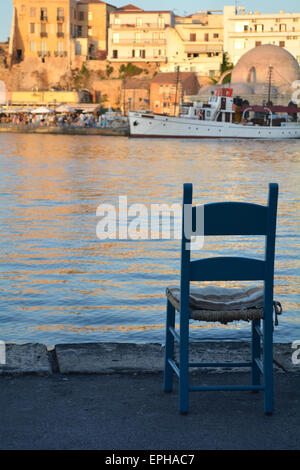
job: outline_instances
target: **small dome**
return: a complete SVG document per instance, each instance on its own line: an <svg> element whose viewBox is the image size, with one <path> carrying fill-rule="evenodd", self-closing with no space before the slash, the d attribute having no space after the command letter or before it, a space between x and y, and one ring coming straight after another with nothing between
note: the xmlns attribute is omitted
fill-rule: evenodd
<svg viewBox="0 0 300 470"><path fill-rule="evenodd" d="M223 87L219 85L206 85L201 88L199 92L199 95L209 95L213 92L215 93L217 89Z"/></svg>
<svg viewBox="0 0 300 470"><path fill-rule="evenodd" d="M272 84L276 86L280 86L288 83L292 84L292 82L300 78L300 68L296 59L288 51L281 47L267 44L269 45L264 45L258 46L245 53L240 59L234 68L232 72L231 80L232 84L242 82L252 85L256 83L267 83L269 75L270 65L272 68Z"/></svg>
<svg viewBox="0 0 300 470"><path fill-rule="evenodd" d="M253 87L246 83L234 83L229 86L233 89L233 95L249 95L253 94Z"/></svg>

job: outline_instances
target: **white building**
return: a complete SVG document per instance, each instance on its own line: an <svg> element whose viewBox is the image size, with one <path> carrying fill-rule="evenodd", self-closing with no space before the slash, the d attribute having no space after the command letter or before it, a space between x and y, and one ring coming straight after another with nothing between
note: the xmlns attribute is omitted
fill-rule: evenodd
<svg viewBox="0 0 300 470"><path fill-rule="evenodd" d="M247 12L241 6L237 11L235 6L224 6L224 51L228 52L230 58L234 65L237 63L241 56L254 47L267 44L276 45L284 48L294 56L300 64L300 13L286 13L282 10L277 14L262 14L257 11L251 11Z"/></svg>
<svg viewBox="0 0 300 470"><path fill-rule="evenodd" d="M115 62L164 62L167 58L167 38L168 30L174 27L174 14L170 11L145 11L133 5L127 5L110 14L110 23L108 37L108 60Z"/></svg>

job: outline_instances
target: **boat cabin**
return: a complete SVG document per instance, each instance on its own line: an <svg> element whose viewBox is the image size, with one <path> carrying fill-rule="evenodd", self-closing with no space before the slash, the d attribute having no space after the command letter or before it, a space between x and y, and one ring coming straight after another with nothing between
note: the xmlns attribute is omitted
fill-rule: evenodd
<svg viewBox="0 0 300 470"><path fill-rule="evenodd" d="M214 93L210 96L208 103L203 103L195 102L191 104L184 103L181 107L180 117L197 119L207 121L233 122L233 116L235 112L232 94L233 94L233 90L230 88L220 88Z"/></svg>

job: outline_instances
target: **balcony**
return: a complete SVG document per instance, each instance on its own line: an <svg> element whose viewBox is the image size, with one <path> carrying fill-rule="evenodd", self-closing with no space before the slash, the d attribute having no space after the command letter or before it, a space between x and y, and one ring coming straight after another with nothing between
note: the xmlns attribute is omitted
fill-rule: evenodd
<svg viewBox="0 0 300 470"><path fill-rule="evenodd" d="M158 56L159 55L154 55L148 56L146 53L146 57L132 57L132 55L119 55L118 53L118 57L113 57L112 53L108 58L109 61L116 62L162 62L167 63L168 58L164 55Z"/></svg>
<svg viewBox="0 0 300 470"><path fill-rule="evenodd" d="M185 43L184 48L184 52L187 53L219 53L223 52L223 44L219 44L209 43L207 44L191 42L189 43Z"/></svg>
<svg viewBox="0 0 300 470"><path fill-rule="evenodd" d="M144 46L151 45L166 45L167 42L166 39L153 39L155 38L150 39L146 39L140 38L142 39L135 39L129 38L127 39L121 39L120 38L118 42L114 42L111 44L116 45L127 45L125 44L134 45Z"/></svg>
<svg viewBox="0 0 300 470"><path fill-rule="evenodd" d="M44 15L41 15L40 17L40 21L44 22L48 22L48 16Z"/></svg>
<svg viewBox="0 0 300 470"><path fill-rule="evenodd" d="M50 51L38 51L37 54L39 57L50 57L51 55Z"/></svg>
<svg viewBox="0 0 300 470"><path fill-rule="evenodd" d="M110 24L110 28L115 29L140 29L138 30L144 29L142 30L151 29L158 29L160 30L165 28L169 26L169 24L148 23L143 23L142 25L132 24L112 24L114 23Z"/></svg>
<svg viewBox="0 0 300 470"><path fill-rule="evenodd" d="M64 18L65 20L64 16L57 16L57 21L60 22L64 22Z"/></svg>
<svg viewBox="0 0 300 470"><path fill-rule="evenodd" d="M48 37L48 33L46 32L41 32L40 35L41 38L47 38Z"/></svg>
<svg viewBox="0 0 300 470"><path fill-rule="evenodd" d="M57 37L60 38L64 38L64 32L57 32Z"/></svg>

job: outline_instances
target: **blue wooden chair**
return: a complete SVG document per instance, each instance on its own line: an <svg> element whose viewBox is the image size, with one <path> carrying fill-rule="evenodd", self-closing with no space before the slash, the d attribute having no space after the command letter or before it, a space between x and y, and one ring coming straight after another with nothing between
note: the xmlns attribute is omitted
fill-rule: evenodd
<svg viewBox="0 0 300 470"><path fill-rule="evenodd" d="M192 217L185 215L187 211L183 209L182 226L181 259L180 297L176 300L171 289L167 289L167 312L164 380L164 392L172 392L174 372L179 378L179 411L184 414L188 412L189 404L189 392L195 391L220 390L264 390L264 410L266 414L272 414L274 409L273 388L273 305L274 261L277 206L278 196L278 185L272 182L269 186L268 206L255 204L236 202L213 203L204 205L204 227L200 228L204 236L257 235L265 236L265 260L240 257L216 257L200 259L191 261L190 250L187 246L191 240L185 224L192 223L194 234L199 233L199 226L195 232L197 207L192 205L192 184L184 184L183 191L183 207L190 205ZM192 316L190 304L190 285L191 281L263 281L263 299L261 309L247 309L247 318L243 308L238 315L236 311L234 317L230 317L230 312L224 323L235 320L244 320L251 321L252 327L251 361L244 363L189 363L189 322ZM251 367L251 384L236 386L189 386L189 367L202 367L200 366L229 367ZM205 311L204 321L220 321L215 312ZM179 357L178 362L174 361L174 340L179 342ZM177 309L180 317L179 330L175 329L175 315ZM263 353L261 357L261 341L263 346ZM261 386L261 374L264 379Z"/></svg>

